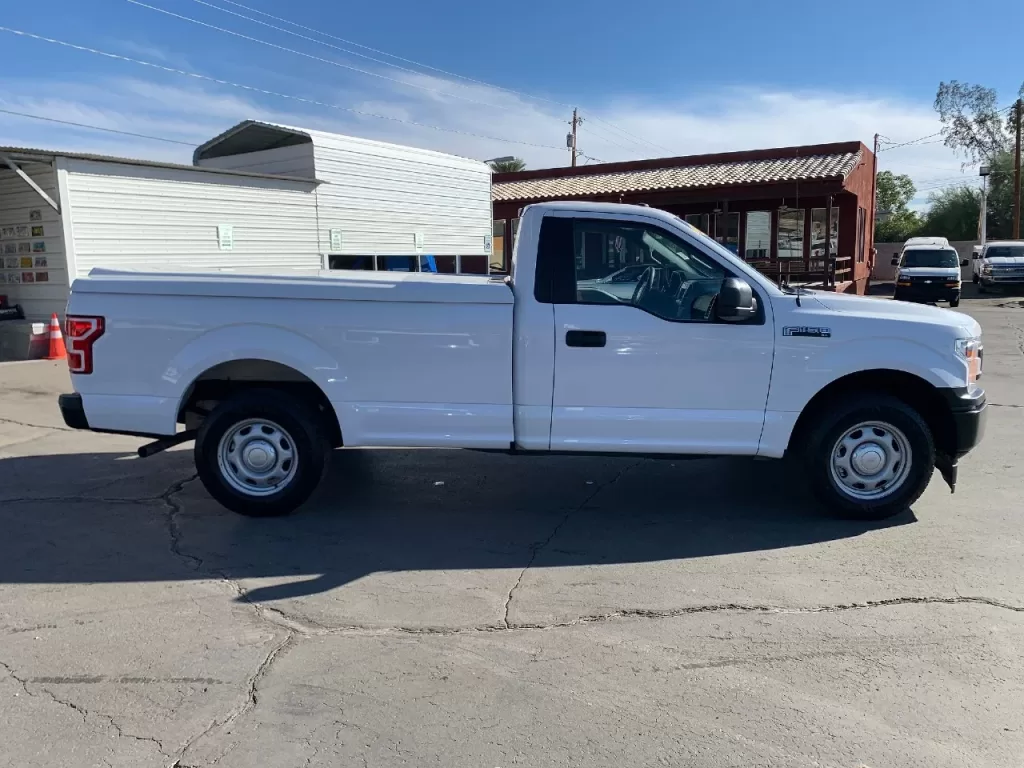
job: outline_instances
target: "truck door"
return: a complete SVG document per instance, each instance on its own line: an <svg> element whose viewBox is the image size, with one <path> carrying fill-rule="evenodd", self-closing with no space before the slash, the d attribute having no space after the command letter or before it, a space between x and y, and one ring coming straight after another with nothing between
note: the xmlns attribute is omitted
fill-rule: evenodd
<svg viewBox="0 0 1024 768"><path fill-rule="evenodd" d="M551 450L564 450L752 454L758 449L775 350L770 305L759 295L760 316L740 324L718 322L714 315L714 302L724 277L734 276L727 263L652 219L546 217L541 237L548 240L540 252L565 254L546 266L554 314L555 373L552 403ZM546 265L538 264L539 280Z"/></svg>

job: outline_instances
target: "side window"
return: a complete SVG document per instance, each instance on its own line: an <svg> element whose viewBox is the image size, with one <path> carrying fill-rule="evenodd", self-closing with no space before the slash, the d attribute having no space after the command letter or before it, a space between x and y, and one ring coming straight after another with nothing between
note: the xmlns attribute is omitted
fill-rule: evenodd
<svg viewBox="0 0 1024 768"><path fill-rule="evenodd" d="M573 232L576 303L632 306L668 320L677 322L710 321L713 316L713 304L727 272L710 257L660 228L641 224L578 219L573 222Z"/></svg>

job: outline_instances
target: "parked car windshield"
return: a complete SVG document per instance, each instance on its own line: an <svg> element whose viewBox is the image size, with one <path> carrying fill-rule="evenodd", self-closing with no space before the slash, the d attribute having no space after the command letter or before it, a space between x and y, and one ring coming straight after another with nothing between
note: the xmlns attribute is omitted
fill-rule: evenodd
<svg viewBox="0 0 1024 768"><path fill-rule="evenodd" d="M908 268L928 267L939 268L959 267L959 258L957 252L953 250L937 249L933 250L916 249L904 252L902 266Z"/></svg>
<svg viewBox="0 0 1024 768"><path fill-rule="evenodd" d="M985 258L1024 257L1024 244L1019 245L990 246L985 254Z"/></svg>

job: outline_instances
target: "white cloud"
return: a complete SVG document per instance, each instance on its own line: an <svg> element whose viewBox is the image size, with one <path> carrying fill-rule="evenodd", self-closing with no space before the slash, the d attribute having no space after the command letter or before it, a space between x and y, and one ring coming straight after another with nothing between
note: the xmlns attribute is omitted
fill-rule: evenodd
<svg viewBox="0 0 1024 768"><path fill-rule="evenodd" d="M482 159L514 153L526 159L530 167L565 165L569 157L564 144L571 108L545 101L531 100L500 89L432 76L386 71L387 75L408 83L360 79L330 89L307 81L278 79L274 87L304 97L394 119L388 120L160 73L86 81L0 80L0 107L63 120L199 143L244 118L259 118L420 146ZM822 92L731 88L682 99L649 100L624 95L607 99L596 113L581 105L580 149L592 158L607 161L850 140L869 142L877 131L896 144L937 132L941 127L930 105L888 98ZM189 162L189 147L94 132L0 114L0 144L39 146ZM880 153L879 169L910 174L921 191L917 203L924 201L930 188L960 179L974 183L974 171L962 172L960 161L942 144L920 144ZM256 68L249 73L255 85L262 75ZM450 132L417 126L412 122L444 128Z"/></svg>

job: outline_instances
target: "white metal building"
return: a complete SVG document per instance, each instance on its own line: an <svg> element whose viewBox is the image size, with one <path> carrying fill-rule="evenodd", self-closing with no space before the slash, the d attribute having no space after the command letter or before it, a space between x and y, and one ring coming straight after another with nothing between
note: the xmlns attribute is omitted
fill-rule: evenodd
<svg viewBox="0 0 1024 768"><path fill-rule="evenodd" d="M487 273L491 244L490 168L485 163L430 151L255 121L245 121L196 149L193 166L37 149L0 147L0 295L22 306L29 321L46 321L54 311L62 316L71 282L94 267L263 271L367 268Z"/></svg>

